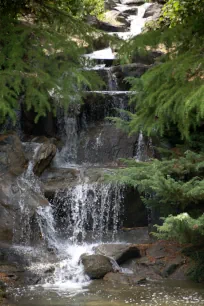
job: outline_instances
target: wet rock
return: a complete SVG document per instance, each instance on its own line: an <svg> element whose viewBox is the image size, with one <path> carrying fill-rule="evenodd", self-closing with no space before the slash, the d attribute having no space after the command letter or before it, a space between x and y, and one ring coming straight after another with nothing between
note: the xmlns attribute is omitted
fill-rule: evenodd
<svg viewBox="0 0 204 306"><path fill-rule="evenodd" d="M4 134L0 134L0 175L2 175L7 172L9 172L13 174L18 175L24 172L27 163L23 149L23 147L19 138L16 133L12 132L13 133Z"/></svg>
<svg viewBox="0 0 204 306"><path fill-rule="evenodd" d="M33 165L33 173L38 176L40 176L43 172L50 164L56 154L57 150L56 146L47 138L45 137L36 137L35 139L41 142L37 142L31 141L33 142L27 142L23 143L24 148L26 156L28 160L32 161Z"/></svg>
<svg viewBox="0 0 204 306"><path fill-rule="evenodd" d="M78 169L68 168L65 169L61 168L62 169L56 168L51 168L53 169L48 169L42 174L41 179L43 181L44 185L44 190L46 197L51 198L55 195L56 191L60 190L64 190L76 184L80 176L80 173Z"/></svg>
<svg viewBox="0 0 204 306"><path fill-rule="evenodd" d="M175 271L167 277L170 279L175 280L185 280L185 281L189 280L188 273L190 268L190 264L189 262L185 262L187 263L180 265L182 266L177 267Z"/></svg>
<svg viewBox="0 0 204 306"><path fill-rule="evenodd" d="M92 279L100 279L104 277L104 275L108 273L113 271L113 268L110 260L108 257L101 255L82 255L81 258L81 260L84 266L84 270L87 275Z"/></svg>
<svg viewBox="0 0 204 306"><path fill-rule="evenodd" d="M35 191L23 177L17 177L8 173L3 176L0 175L0 241L4 241L8 242L12 240L14 233L17 234L21 232L23 219L24 217L31 221L34 218L37 208L40 207L49 205L49 202L45 199L43 195ZM25 211L22 211L22 207L25 209ZM15 227L15 233L14 230L14 225Z"/></svg>
<svg viewBox="0 0 204 306"><path fill-rule="evenodd" d="M116 9L109 11L105 13L105 19L108 23L109 20L110 23L117 24L120 26L128 28L130 26L130 22L127 19L125 15L121 12L116 8Z"/></svg>
<svg viewBox="0 0 204 306"><path fill-rule="evenodd" d="M140 257L140 251L137 246L133 245L121 244L104 244L97 246L95 249L96 254L100 254L111 258L115 260L118 264L120 264L132 258L136 258Z"/></svg>
<svg viewBox="0 0 204 306"><path fill-rule="evenodd" d="M147 256L148 256L155 259L161 259L166 257L170 257L175 258L178 254L179 256L182 249L182 248L179 244L175 243L171 243L159 241L155 243L147 250Z"/></svg>
<svg viewBox="0 0 204 306"><path fill-rule="evenodd" d="M145 12L144 17L145 18L152 17L154 19L160 18L159 17L161 13L162 5L157 3L153 3L153 4L149 6Z"/></svg>
<svg viewBox="0 0 204 306"><path fill-rule="evenodd" d="M104 3L105 1L104 6L105 4L105 10L110 10L114 8L119 2L120 4L120 0L105 0Z"/></svg>
<svg viewBox="0 0 204 306"><path fill-rule="evenodd" d="M43 172L50 164L56 154L57 150L56 146L54 144L48 143L43 143L40 147L35 157L34 164L33 173L39 176L43 173Z"/></svg>
<svg viewBox="0 0 204 306"><path fill-rule="evenodd" d="M136 275L145 275L147 278L155 280L166 278L181 280L186 280L187 278L186 274L189 268L190 262L182 253L182 246L176 243L160 241L157 241L156 243L143 245L139 244L137 246L140 250L141 258L133 258L125 262L121 265L122 267L132 271Z"/></svg>
<svg viewBox="0 0 204 306"><path fill-rule="evenodd" d="M163 270L161 274L162 274L163 277L167 277L174 273L177 269L178 268L185 263L185 259L181 256L178 256L170 262L168 263L167 264Z"/></svg>
<svg viewBox="0 0 204 306"><path fill-rule="evenodd" d="M117 165L117 160L120 158L124 158L133 157L135 148L136 139L135 135L128 137L126 133L118 129L113 125L101 124L99 123L94 125L90 125L85 132L81 133L79 139L79 143L77 157L77 161L79 164L86 163L93 163L101 165L106 165L108 166Z"/></svg>
<svg viewBox="0 0 204 306"><path fill-rule="evenodd" d="M88 24L89 24L94 27L100 30L107 32L123 32L127 29L123 26L118 25L120 26L113 25L110 23L99 20L96 17L92 16L88 16L87 19Z"/></svg>
<svg viewBox="0 0 204 306"><path fill-rule="evenodd" d="M117 273L109 272L111 273L107 273L104 277L103 280L106 281L119 284L132 285L130 286L134 285L143 284L147 281L145 276L135 275L129 275L121 273Z"/></svg>
<svg viewBox="0 0 204 306"><path fill-rule="evenodd" d="M121 16L128 17L130 15L137 15L138 11L138 7L133 5L129 6L131 5L119 5L121 6L117 6L115 9L119 11Z"/></svg>

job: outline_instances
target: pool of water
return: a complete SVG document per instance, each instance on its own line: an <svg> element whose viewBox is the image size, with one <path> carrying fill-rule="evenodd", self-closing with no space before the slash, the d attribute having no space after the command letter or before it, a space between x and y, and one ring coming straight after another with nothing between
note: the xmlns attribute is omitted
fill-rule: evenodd
<svg viewBox="0 0 204 306"><path fill-rule="evenodd" d="M12 305L25 306L95 306L123 306L127 305L131 306L135 305L146 306L165 306L163 305L171 306L176 305L180 306L191 305L197 305L201 306L204 305L204 285L191 283L192 282L178 281L172 281L166 280L150 282L148 284L135 286L119 285L114 285L108 282L97 280L99 281L94 281L86 287L78 289L76 287L72 288L60 288L58 287L46 288L39 286L35 286L27 288L20 288L16 289L11 292L11 301Z"/></svg>

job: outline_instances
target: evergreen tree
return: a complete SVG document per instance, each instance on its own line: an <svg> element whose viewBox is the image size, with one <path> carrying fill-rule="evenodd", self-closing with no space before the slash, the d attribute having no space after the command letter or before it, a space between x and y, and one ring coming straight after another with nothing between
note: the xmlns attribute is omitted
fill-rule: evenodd
<svg viewBox="0 0 204 306"><path fill-rule="evenodd" d="M93 30L81 20L81 5L88 5L88 1L75 1L69 0L49 1L33 0L11 1L5 0L0 2L0 81L1 85L0 106L0 122L3 122L9 115L15 122L15 110L19 108L22 100L28 110L32 108L37 113L36 120L41 116L45 116L48 111L56 111L57 105L62 105L68 107L69 103L80 103L81 99L81 95L85 86L97 88L100 82L96 74L92 72L83 70L83 64L81 55L85 52L84 47L91 44L91 37L93 34ZM90 8L86 13L94 10Z"/></svg>
<svg viewBox="0 0 204 306"><path fill-rule="evenodd" d="M204 12L203 0L186 1L180 0L171 0L166 3L163 10L163 14L157 24L156 30L153 29L136 37L122 47L121 52L121 56L124 60L131 59L135 53L147 53L150 49L163 51L163 56L158 58L156 64L139 79L129 78L128 80L132 86L132 90L138 93L131 95L131 102L135 107L135 114L130 117L129 128L132 133L141 130L150 134L155 133L163 135L169 130L171 126L176 126L182 138L189 138L192 130L202 125L204 117L204 58L203 54L204 40L203 34L204 22L203 16Z"/></svg>

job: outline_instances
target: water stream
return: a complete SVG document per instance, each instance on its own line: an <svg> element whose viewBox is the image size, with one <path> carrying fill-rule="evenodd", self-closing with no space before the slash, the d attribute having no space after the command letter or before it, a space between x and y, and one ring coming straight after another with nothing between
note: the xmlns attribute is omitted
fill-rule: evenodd
<svg viewBox="0 0 204 306"><path fill-rule="evenodd" d="M89 111L88 115L83 114L83 133L79 128L79 119L77 115L67 115L59 112L58 116L59 130L62 135L63 146L58 152L52 165L53 168L73 168L79 170L79 159L81 175L74 185L58 190L48 206L38 208L36 212L37 223L41 237L41 243L34 247L30 241L31 233L29 211L27 205L27 192L31 190L42 193L39 181L33 174L35 159L39 147L37 147L29 164L28 169L18 180L17 184L21 192L21 199L19 203L20 213L22 220L22 229L14 234L14 246L19 253L30 258L29 270L40 276L40 282L34 286L16 288L11 291L13 305L26 306L118 306L130 305L151 306L169 306L204 305L204 292L201 286L186 282L179 282L166 280L154 281L150 280L147 284L137 286L107 283L103 281L90 281L89 277L85 275L83 266L80 260L82 254L93 254L95 246L102 242L115 243L118 239L118 231L122 226L124 191L123 186L91 181L83 173L87 166L92 167L104 165L104 134L103 129L107 124L105 118L114 107L123 110L127 109L127 95L132 93L119 90L116 76L112 74L110 68L100 65L89 69L102 70L107 73L107 90L91 92L88 94L95 94L98 98L101 94L105 99L102 118L97 122L99 129L93 135L87 132L94 124L87 118L93 110L94 106ZM145 11L150 4L146 3L138 7L138 16L128 16L131 20L130 31L122 33L113 33L124 38L140 34L145 22L144 15ZM136 161L147 161L150 155L148 150L153 151L150 139L148 145L141 131L134 147ZM88 58L98 60L115 60L115 55L110 47L87 55ZM79 158L81 148L80 140L84 138L85 153L83 158ZM116 148L115 160L120 155L117 146L113 144ZM134 157L132 152L128 157ZM123 112L120 117L124 119ZM92 151L95 153L92 159Z"/></svg>

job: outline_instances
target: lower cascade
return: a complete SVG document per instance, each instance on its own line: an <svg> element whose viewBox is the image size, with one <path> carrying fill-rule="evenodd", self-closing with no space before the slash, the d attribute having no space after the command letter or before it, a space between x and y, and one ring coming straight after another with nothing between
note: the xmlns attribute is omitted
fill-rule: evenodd
<svg viewBox="0 0 204 306"><path fill-rule="evenodd" d="M66 190L60 191L56 193L52 203L45 207L39 207L36 212L36 221L42 241L41 246L29 247L32 228L29 227L29 209L26 205L26 196L27 188L31 188L39 191L39 183L33 179L32 165L29 165L29 175L27 171L19 180L24 183L24 188L21 195L20 207L22 215L24 218L21 234L22 235L14 240L16 250L28 258L31 256L29 266L29 270L36 273L42 277L40 284L45 288L57 288L61 290L81 289L89 284L90 278L85 274L81 259L82 254L93 254L93 248L102 241L111 241L117 238L117 233L119 226L122 227L121 218L123 198L123 187L118 185L95 183L90 184L84 183L75 186ZM33 263L33 256L35 256L35 260ZM43 273L48 270L47 274Z"/></svg>
<svg viewBox="0 0 204 306"><path fill-rule="evenodd" d="M69 239L75 243L79 241L83 242L88 239L99 241L101 241L111 228L112 238L114 238L117 232L120 221L120 216L122 208L123 192L122 186L109 184L103 184L95 183L89 184L85 183L77 185L70 189L57 192L53 200L52 204L54 208L54 212L57 217L58 225L63 235L70 237Z"/></svg>

